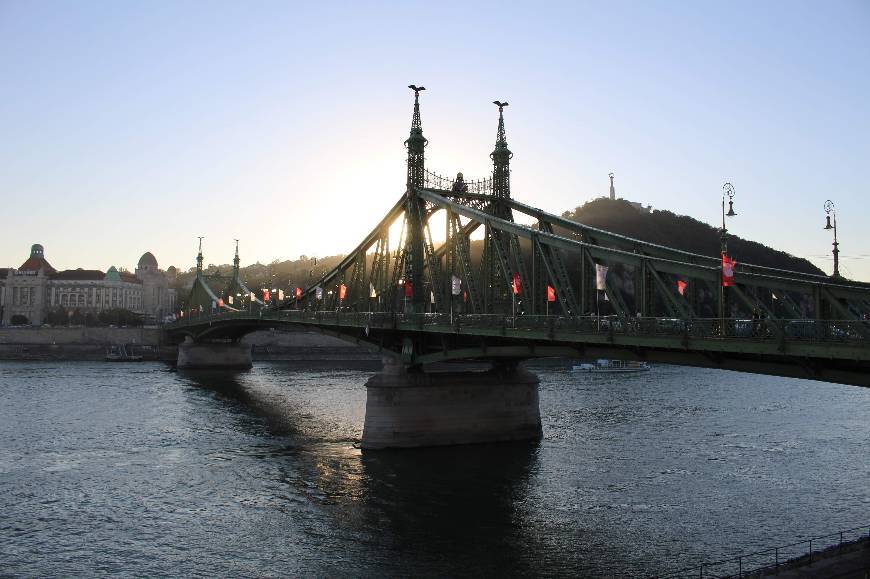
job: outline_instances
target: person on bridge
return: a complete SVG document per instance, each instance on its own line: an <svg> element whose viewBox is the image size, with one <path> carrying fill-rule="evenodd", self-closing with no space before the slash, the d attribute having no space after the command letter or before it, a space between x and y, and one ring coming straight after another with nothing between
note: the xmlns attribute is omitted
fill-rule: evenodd
<svg viewBox="0 0 870 579"><path fill-rule="evenodd" d="M452 187L452 192L467 193L467 185L464 180L463 172L458 172L455 180Z"/></svg>

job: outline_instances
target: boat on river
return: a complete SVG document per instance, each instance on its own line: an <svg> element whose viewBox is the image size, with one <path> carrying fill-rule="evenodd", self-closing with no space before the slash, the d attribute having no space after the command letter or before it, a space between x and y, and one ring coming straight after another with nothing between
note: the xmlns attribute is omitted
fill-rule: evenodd
<svg viewBox="0 0 870 579"><path fill-rule="evenodd" d="M603 359L599 359L594 363L584 363L572 366L572 371L576 372L597 373L634 373L648 371L652 368L647 362L617 360Z"/></svg>
<svg viewBox="0 0 870 579"><path fill-rule="evenodd" d="M108 347L106 352L105 361L110 362L139 362L143 360L143 355L136 355L132 353L132 346L129 353L125 345L121 345Z"/></svg>

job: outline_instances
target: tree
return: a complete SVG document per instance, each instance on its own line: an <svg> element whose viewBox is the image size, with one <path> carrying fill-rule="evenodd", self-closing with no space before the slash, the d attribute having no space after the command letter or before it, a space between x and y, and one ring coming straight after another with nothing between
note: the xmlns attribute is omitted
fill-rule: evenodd
<svg viewBox="0 0 870 579"><path fill-rule="evenodd" d="M55 326L66 326L69 322L69 318L67 312L62 307L58 306L48 311L45 318L45 323Z"/></svg>
<svg viewBox="0 0 870 579"><path fill-rule="evenodd" d="M70 324L76 326L80 326L84 324L84 316L80 310L76 308L70 317Z"/></svg>

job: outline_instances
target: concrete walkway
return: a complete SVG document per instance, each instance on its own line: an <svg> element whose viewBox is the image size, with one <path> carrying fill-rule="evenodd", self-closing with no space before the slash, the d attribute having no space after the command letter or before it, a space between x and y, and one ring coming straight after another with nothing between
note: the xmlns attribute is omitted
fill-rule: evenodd
<svg viewBox="0 0 870 579"><path fill-rule="evenodd" d="M789 569L781 569L778 574L771 572L762 576L767 577L778 577L784 579L806 579L813 578L836 579L870 579L870 540L866 539L859 542L850 544L841 555L837 553L837 547L818 554L819 558L815 555L813 564L794 562L799 566Z"/></svg>

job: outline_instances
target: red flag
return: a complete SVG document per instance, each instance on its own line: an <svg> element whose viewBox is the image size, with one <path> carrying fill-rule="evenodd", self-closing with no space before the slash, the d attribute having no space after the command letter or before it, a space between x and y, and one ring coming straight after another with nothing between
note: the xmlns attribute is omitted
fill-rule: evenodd
<svg viewBox="0 0 870 579"><path fill-rule="evenodd" d="M339 287L339 300L342 301L345 299L347 290L347 286L345 284L341 284Z"/></svg>
<svg viewBox="0 0 870 579"><path fill-rule="evenodd" d="M520 294L522 287L522 283L520 277L518 273L513 273L512 289L514 294L516 295Z"/></svg>
<svg viewBox="0 0 870 579"><path fill-rule="evenodd" d="M463 293L463 301L466 302L468 301L468 293L469 292L465 291Z"/></svg>
<svg viewBox="0 0 870 579"><path fill-rule="evenodd" d="M722 286L725 287L735 286L734 277L734 269L736 265L736 262L724 253L722 253Z"/></svg>
<svg viewBox="0 0 870 579"><path fill-rule="evenodd" d="M685 295L685 291L687 287L688 283L686 281L682 280L678 280L677 283L677 288L680 295L683 296Z"/></svg>
<svg viewBox="0 0 870 579"><path fill-rule="evenodd" d="M218 298L217 303L217 307L222 308L224 307L224 301L222 298Z"/></svg>
<svg viewBox="0 0 870 579"><path fill-rule="evenodd" d="M296 287L295 290L295 296L296 300L301 300L302 298L302 288L298 287Z"/></svg>
<svg viewBox="0 0 870 579"><path fill-rule="evenodd" d="M556 295L555 290L552 286L548 285L547 288L547 301L550 302L555 302L556 300Z"/></svg>
<svg viewBox="0 0 870 579"><path fill-rule="evenodd" d="M264 289L263 292L263 300L264 302L268 302L270 299L270 294L268 289Z"/></svg>
<svg viewBox="0 0 870 579"><path fill-rule="evenodd" d="M411 282L406 281L404 284L404 296L408 298L412 298L413 296L413 286Z"/></svg>

